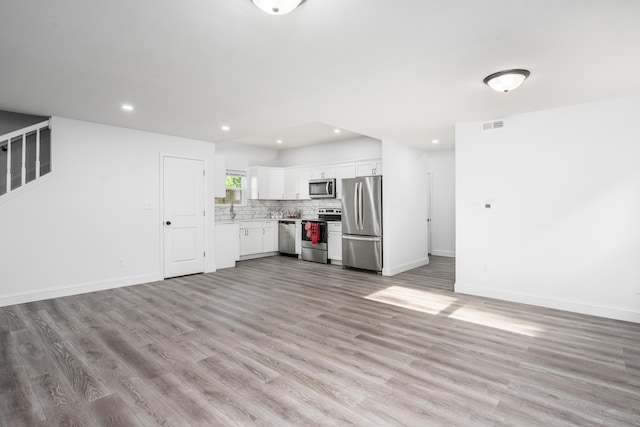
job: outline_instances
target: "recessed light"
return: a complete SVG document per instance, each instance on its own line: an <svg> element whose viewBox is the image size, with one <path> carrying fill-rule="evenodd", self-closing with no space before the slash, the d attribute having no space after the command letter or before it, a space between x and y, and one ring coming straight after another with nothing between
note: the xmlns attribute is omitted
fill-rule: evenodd
<svg viewBox="0 0 640 427"><path fill-rule="evenodd" d="M342 132L341 131L340 129L334 129L334 133L338 134Z"/></svg>
<svg viewBox="0 0 640 427"><path fill-rule="evenodd" d="M129 112L134 110L134 107L132 105L128 104L124 104L121 106L122 110L127 111Z"/></svg>
<svg viewBox="0 0 640 427"><path fill-rule="evenodd" d="M229 131L230 131L230 127L226 125L222 125L224 126L221 126L221 130L226 132Z"/></svg>
<svg viewBox="0 0 640 427"><path fill-rule="evenodd" d="M434 144L438 144L439 142L439 140L437 139L433 139L432 142Z"/></svg>
<svg viewBox="0 0 640 427"><path fill-rule="evenodd" d="M278 144L282 144L283 141L281 139L277 139L279 140L276 140L277 145Z"/></svg>

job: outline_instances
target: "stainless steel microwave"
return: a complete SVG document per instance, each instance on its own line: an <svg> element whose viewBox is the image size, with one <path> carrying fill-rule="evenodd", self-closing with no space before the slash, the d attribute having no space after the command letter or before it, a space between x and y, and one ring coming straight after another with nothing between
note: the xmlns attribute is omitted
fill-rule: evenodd
<svg viewBox="0 0 640 427"><path fill-rule="evenodd" d="M313 179L309 181L309 196L311 199L332 198L336 198L336 182L335 178L327 178L325 179Z"/></svg>

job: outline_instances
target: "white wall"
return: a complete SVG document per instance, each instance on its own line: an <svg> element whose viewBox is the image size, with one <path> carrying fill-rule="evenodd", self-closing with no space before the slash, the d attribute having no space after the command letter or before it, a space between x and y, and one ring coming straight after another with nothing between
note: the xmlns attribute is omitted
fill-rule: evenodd
<svg viewBox="0 0 640 427"><path fill-rule="evenodd" d="M215 147L212 143L131 130L54 117L52 123L52 172L43 182L0 204L0 306L162 279L161 251L160 184L160 153L189 156L206 159L208 172L207 199L207 271L214 270L213 186ZM125 258L125 266L118 269L117 262L119 257ZM145 201L151 202L152 210L144 210Z"/></svg>
<svg viewBox="0 0 640 427"><path fill-rule="evenodd" d="M464 123L456 126L456 253L456 291L626 320L640 322L640 119L640 97L636 96L507 117L503 130L482 131L481 122ZM484 203L491 203L491 209L484 209Z"/></svg>
<svg viewBox="0 0 640 427"><path fill-rule="evenodd" d="M427 153L395 141L383 140L382 145L382 157L384 166L383 187L383 275L390 276L428 263L427 242L427 199L425 194L418 194L419 189L424 188L427 181L426 161Z"/></svg>
<svg viewBox="0 0 640 427"><path fill-rule="evenodd" d="M379 159L382 155L381 140L365 137L346 140L317 144L303 147L280 150L279 155L278 165L283 167L294 166L301 166L336 162L373 159Z"/></svg>
<svg viewBox="0 0 640 427"><path fill-rule="evenodd" d="M455 150L444 150L442 151L429 151L427 158L427 169L431 175L432 186L431 225L431 255L441 256L455 257Z"/></svg>
<svg viewBox="0 0 640 427"><path fill-rule="evenodd" d="M247 171L250 166L279 166L278 151L279 150L252 146L244 144L234 143L222 143L216 145L216 153L217 157L225 159L226 169L232 170Z"/></svg>

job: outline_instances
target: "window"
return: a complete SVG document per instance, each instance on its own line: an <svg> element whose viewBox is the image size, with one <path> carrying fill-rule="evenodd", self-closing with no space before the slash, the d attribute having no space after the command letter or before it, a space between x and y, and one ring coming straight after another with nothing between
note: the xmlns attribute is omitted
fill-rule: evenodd
<svg viewBox="0 0 640 427"><path fill-rule="evenodd" d="M215 205L228 205L232 204L237 205L245 205L246 174L244 172L232 171L227 171L226 178L226 196L223 198L215 198Z"/></svg>

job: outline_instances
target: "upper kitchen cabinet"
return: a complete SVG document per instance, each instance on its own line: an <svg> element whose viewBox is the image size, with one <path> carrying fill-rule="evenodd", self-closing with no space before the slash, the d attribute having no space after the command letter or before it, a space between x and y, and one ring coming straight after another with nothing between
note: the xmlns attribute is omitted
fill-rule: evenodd
<svg viewBox="0 0 640 427"><path fill-rule="evenodd" d="M226 198L226 158L224 157L216 156L215 161L215 172L214 170L215 178L215 198Z"/></svg>
<svg viewBox="0 0 640 427"><path fill-rule="evenodd" d="M356 167L354 163L346 163L344 164L340 164L335 166L336 172L336 198L341 199L342 197L342 179L350 178L354 178L356 173Z"/></svg>
<svg viewBox="0 0 640 427"><path fill-rule="evenodd" d="M367 176L382 175L382 160L371 160L373 161L361 162L356 162L356 176L360 177L363 176Z"/></svg>
<svg viewBox="0 0 640 427"><path fill-rule="evenodd" d="M310 170L307 168L296 169L286 169L284 172L284 199L289 200L304 200L309 199L308 188L308 184L310 177Z"/></svg>
<svg viewBox="0 0 640 427"><path fill-rule="evenodd" d="M312 167L310 170L310 179L319 179L332 178L336 178L336 167L333 165L324 165L322 166Z"/></svg>
<svg viewBox="0 0 640 427"><path fill-rule="evenodd" d="M250 195L251 199L275 200L280 200L284 199L284 194L285 190L284 185L284 168L258 167L252 167L249 169L250 185Z"/></svg>

